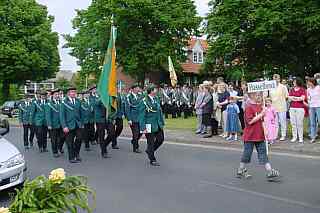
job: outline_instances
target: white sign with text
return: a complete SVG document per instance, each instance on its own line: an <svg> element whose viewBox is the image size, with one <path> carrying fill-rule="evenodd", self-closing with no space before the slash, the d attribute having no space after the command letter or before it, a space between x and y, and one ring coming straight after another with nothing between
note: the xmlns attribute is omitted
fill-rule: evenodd
<svg viewBox="0 0 320 213"><path fill-rule="evenodd" d="M248 93L256 92L260 92L276 89L277 85L276 81L275 80L271 80L271 81L252 82L247 84L248 88Z"/></svg>

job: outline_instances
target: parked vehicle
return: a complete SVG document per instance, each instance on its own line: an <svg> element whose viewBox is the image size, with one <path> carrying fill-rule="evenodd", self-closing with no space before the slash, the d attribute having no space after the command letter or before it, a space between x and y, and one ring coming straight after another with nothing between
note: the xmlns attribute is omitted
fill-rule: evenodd
<svg viewBox="0 0 320 213"><path fill-rule="evenodd" d="M1 109L1 113L8 116L10 118L17 116L18 116L18 112L19 112L18 108L19 106L19 102L15 101L7 101L2 105Z"/></svg>
<svg viewBox="0 0 320 213"><path fill-rule="evenodd" d="M24 157L16 147L6 139L3 136L9 132L9 124L7 120L0 120L0 191L16 186L23 184L26 179L26 173L27 169L26 164Z"/></svg>

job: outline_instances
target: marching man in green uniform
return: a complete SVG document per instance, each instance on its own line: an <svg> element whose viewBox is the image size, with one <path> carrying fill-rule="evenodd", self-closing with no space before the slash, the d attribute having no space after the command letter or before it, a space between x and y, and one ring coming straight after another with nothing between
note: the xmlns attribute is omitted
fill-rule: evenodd
<svg viewBox="0 0 320 213"><path fill-rule="evenodd" d="M121 135L123 128L123 119L125 115L125 111L126 101L124 95L119 92L118 91L117 100L117 112L115 122L115 137L116 137L112 144L112 148L115 149L119 149L118 145L117 144L117 138Z"/></svg>
<svg viewBox="0 0 320 213"><path fill-rule="evenodd" d="M90 89L92 94L90 99L94 101L93 105L94 113L94 119L96 126L96 137L97 141L100 145L101 150L101 154L102 158L109 158L107 151L107 145L108 145L105 138L105 131L107 127L106 110L106 109L102 102L100 98L97 94L96 91L96 87L94 87Z"/></svg>
<svg viewBox="0 0 320 213"><path fill-rule="evenodd" d="M19 106L19 120L20 124L23 128L23 132L24 146L26 150L28 150L32 144L31 138L31 134L32 122L30 121L31 105L31 100L28 94L25 97L25 101L22 102ZM29 135L29 131L30 133L30 138ZM30 141L30 145L29 143Z"/></svg>
<svg viewBox="0 0 320 213"><path fill-rule="evenodd" d="M140 132L139 120L139 116L141 113L142 96L140 95L139 94L140 88L138 84L136 84L131 87L131 93L127 95L126 110L126 116L129 124L132 131L132 138L131 142L133 146L133 152L137 153L141 153L138 142L142 135Z"/></svg>
<svg viewBox="0 0 320 213"><path fill-rule="evenodd" d="M52 95L51 100L48 101L46 107L46 118L48 129L50 133L51 139L51 144L53 155L55 158L59 157L59 152L58 154L59 149L61 146L62 135L62 131L60 121L60 105L59 94L60 90L58 89L53 91L52 90Z"/></svg>
<svg viewBox="0 0 320 213"><path fill-rule="evenodd" d="M39 92L40 98L34 101L31 106L30 120L34 122L36 135L39 149L40 152L48 152L47 147L47 125L45 116L46 104L46 92Z"/></svg>
<svg viewBox="0 0 320 213"><path fill-rule="evenodd" d="M90 151L90 141L89 137L90 131L92 127L93 123L93 118L94 114L93 110L93 106L91 103L89 99L90 96L90 92L89 91L85 91L83 94L83 98L81 102L81 112L83 119L84 128L83 133L83 139L85 143L85 149L86 151ZM94 126L93 127L94 129Z"/></svg>
<svg viewBox="0 0 320 213"><path fill-rule="evenodd" d="M147 96L143 99L143 103L141 111L139 118L140 129L145 135L147 139L147 148L146 152L152 166L160 166L156 159L154 154L157 149L163 144L164 138L164 134L163 130L164 126L164 121L160 103L159 99L156 97L157 93L157 88L152 85L147 88Z"/></svg>
<svg viewBox="0 0 320 213"><path fill-rule="evenodd" d="M68 89L68 94L66 98L62 102L60 108L60 119L64 134L66 135L66 140L68 151L69 163L77 163L81 162L80 154L81 144L82 135L81 135L83 127L83 123L81 115L81 105L80 101L75 97L77 97L77 93L75 88L72 87Z"/></svg>

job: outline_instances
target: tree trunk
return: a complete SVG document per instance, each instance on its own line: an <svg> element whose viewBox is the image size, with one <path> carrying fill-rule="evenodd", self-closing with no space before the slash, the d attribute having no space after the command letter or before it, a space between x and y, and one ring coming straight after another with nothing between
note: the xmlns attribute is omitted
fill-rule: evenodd
<svg viewBox="0 0 320 213"><path fill-rule="evenodd" d="M3 100L8 100L9 98L10 87L10 83L7 81L3 81L2 86L2 94Z"/></svg>

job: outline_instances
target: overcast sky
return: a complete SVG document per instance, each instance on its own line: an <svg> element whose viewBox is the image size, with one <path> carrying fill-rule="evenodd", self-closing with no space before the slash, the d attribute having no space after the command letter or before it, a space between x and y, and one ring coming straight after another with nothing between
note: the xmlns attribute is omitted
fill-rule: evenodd
<svg viewBox="0 0 320 213"><path fill-rule="evenodd" d="M62 48L64 41L60 34L66 34L72 33L72 27L71 20L75 17L76 13L75 14L75 9L83 9L87 8L90 4L92 0L37 0L38 2L47 6L49 11L49 14L55 16L55 20L53 30L59 33L60 35L60 41L59 50L61 61L61 70L70 70L75 71L80 68L76 65L76 59L72 57L68 54L68 50ZM197 6L198 12L203 17L208 11L208 4L209 0L194 0Z"/></svg>

